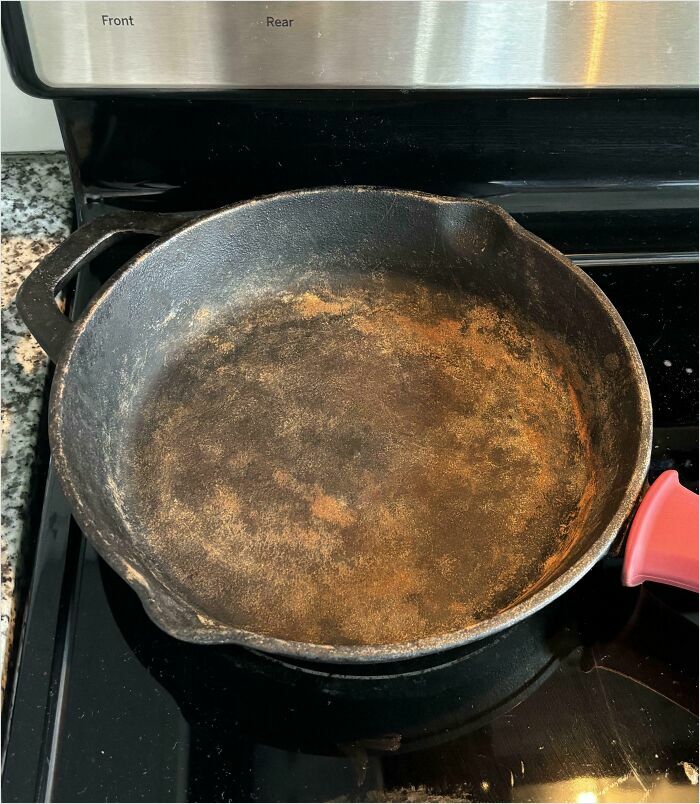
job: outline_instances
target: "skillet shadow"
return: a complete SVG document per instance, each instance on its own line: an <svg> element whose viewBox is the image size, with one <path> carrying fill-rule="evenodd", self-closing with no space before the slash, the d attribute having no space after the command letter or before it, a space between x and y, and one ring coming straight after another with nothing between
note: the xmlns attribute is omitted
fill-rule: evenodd
<svg viewBox="0 0 700 804"><path fill-rule="evenodd" d="M101 573L110 608L122 635L141 664L171 694L190 725L209 726L225 713L227 722L256 741L284 749L330 755L347 753L349 746L365 746L372 750L408 751L442 743L473 730L513 708L543 683L562 661L587 640L584 612L590 613L595 583L586 579L565 596L503 632L463 647L407 661L366 665L330 665L277 657L234 645L204 646L180 641L161 631L148 617L135 593L101 560ZM634 600L630 595L605 618L611 634L625 623Z"/></svg>

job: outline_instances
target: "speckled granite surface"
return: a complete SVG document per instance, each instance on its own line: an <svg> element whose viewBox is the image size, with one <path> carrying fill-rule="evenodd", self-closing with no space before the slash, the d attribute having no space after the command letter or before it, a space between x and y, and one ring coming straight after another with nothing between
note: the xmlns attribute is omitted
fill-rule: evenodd
<svg viewBox="0 0 700 804"><path fill-rule="evenodd" d="M71 192L67 162L62 154L2 155L2 191L0 197L2 221L2 381L2 439L1 446L2 468L1 496L2 508L2 600L0 632L3 689L17 610L17 594L22 585L23 573L29 561L26 533L26 518L32 491L31 477L35 459L39 419L43 402L47 368L47 358L20 319L14 303L16 292L22 281L48 252L68 234L71 220Z"/></svg>

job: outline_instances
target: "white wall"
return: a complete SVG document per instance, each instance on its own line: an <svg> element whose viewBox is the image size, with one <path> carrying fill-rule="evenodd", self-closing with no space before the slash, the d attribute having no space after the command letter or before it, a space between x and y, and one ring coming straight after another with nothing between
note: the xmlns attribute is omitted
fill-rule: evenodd
<svg viewBox="0 0 700 804"><path fill-rule="evenodd" d="M0 149L4 152L43 151L63 150L63 145L52 101L38 99L25 94L18 89L12 80L3 54L1 58L0 103Z"/></svg>

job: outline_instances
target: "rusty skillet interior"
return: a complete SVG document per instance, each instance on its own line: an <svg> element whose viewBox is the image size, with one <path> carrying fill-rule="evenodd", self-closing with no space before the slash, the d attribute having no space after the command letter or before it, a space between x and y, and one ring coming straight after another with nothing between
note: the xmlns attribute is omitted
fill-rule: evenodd
<svg viewBox="0 0 700 804"><path fill-rule="evenodd" d="M243 641L286 651L319 658L338 649L344 658L384 657L381 647L425 642L435 650L509 611L523 617L530 601L597 545L638 478L646 410L634 346L600 293L575 267L487 204L355 188L283 195L226 210L159 244L136 261L92 308L62 370L61 405L54 404L54 448L80 510L81 521L108 559L140 591L152 616L173 634L196 641Z"/></svg>

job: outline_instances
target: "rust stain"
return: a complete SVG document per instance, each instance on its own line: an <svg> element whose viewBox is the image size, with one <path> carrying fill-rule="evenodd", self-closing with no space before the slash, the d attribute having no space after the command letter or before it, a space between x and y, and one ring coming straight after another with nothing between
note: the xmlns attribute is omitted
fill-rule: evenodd
<svg viewBox="0 0 700 804"><path fill-rule="evenodd" d="M596 470L597 458L592 447L589 424L582 410L578 394L570 381L565 382L580 453L580 465L586 469L585 483L575 506L568 514L564 522L559 525L561 540L559 551L553 554L543 563L539 577L532 583L523 589L516 602L525 599L536 589L540 588L555 575L570 552L584 535L595 500L599 493L598 474ZM557 376L562 379L566 376L563 367L558 367ZM575 453L571 458L575 460Z"/></svg>
<svg viewBox="0 0 700 804"><path fill-rule="evenodd" d="M350 525L356 519L353 515L342 502L326 494L318 493L311 502L311 513L315 516L328 522L342 526Z"/></svg>
<svg viewBox="0 0 700 804"><path fill-rule="evenodd" d="M342 302L325 300L315 293L305 292L298 297L295 301L295 306L303 318L312 318L319 315L325 314L338 315L344 312Z"/></svg>
<svg viewBox="0 0 700 804"><path fill-rule="evenodd" d="M210 321L212 318L212 312L208 307L203 307L198 309L194 315L194 320L198 323L204 323Z"/></svg>
<svg viewBox="0 0 700 804"><path fill-rule="evenodd" d="M578 439L585 453L585 458L591 458L591 449L589 429L588 424L582 412L577 394L571 382L566 381L566 388L570 402Z"/></svg>
<svg viewBox="0 0 700 804"><path fill-rule="evenodd" d="M567 369L577 361L569 347L525 320L476 297L461 297L415 282L362 278L355 287L333 288L327 283L260 299L240 318L218 319L157 377L149 393L150 418L139 423L134 440L130 496L137 501L145 545L175 588L187 589L205 616L225 624L281 638L327 644L370 645L404 641L457 630L510 606L560 567L566 552L586 530L596 493L594 454L587 425L590 414L580 400L582 380Z"/></svg>

